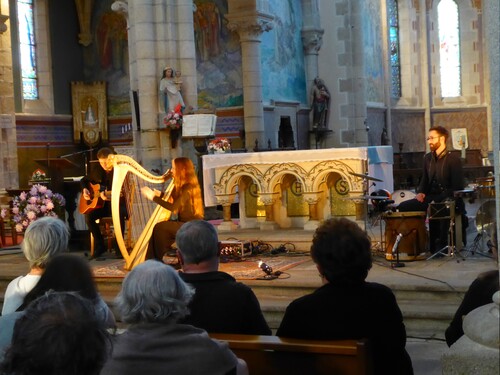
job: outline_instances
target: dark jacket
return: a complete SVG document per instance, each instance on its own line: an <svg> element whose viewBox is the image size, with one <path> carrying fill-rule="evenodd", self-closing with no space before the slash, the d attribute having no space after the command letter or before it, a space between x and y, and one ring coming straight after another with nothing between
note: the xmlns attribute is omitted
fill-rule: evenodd
<svg viewBox="0 0 500 375"><path fill-rule="evenodd" d="M394 295L388 287L376 283L364 282L357 285L348 285L326 284L321 287L311 294L298 298L289 305L276 335L282 337L319 340L368 339L372 353L374 374L391 374L398 375L413 374L411 360L405 348L406 342L406 332L401 311L398 306Z"/></svg>
<svg viewBox="0 0 500 375"><path fill-rule="evenodd" d="M230 275L223 272L218 271L195 274L180 272L181 278L195 288L196 292L192 301L189 306L190 314L181 322L205 329L210 333L230 333L239 334L270 335L271 332L262 314L258 300L252 290L247 286L238 282Z"/></svg>
<svg viewBox="0 0 500 375"><path fill-rule="evenodd" d="M434 197L434 201L439 202L447 198L453 198L453 192L464 189L464 181L462 164L461 159L445 149L438 157L434 152L427 153L424 157L424 161L422 179L416 193L422 193Z"/></svg>

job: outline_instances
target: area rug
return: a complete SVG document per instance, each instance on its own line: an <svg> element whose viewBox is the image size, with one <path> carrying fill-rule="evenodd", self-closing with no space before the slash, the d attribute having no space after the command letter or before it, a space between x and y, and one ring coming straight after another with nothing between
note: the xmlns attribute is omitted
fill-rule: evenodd
<svg viewBox="0 0 500 375"><path fill-rule="evenodd" d="M250 257L240 261L229 261L225 263L221 263L219 269L224 272L231 274L235 278L239 280L255 280L264 278L266 274L262 270L259 266L259 261L262 260L275 272L279 271L281 273L307 261L310 260L310 256L285 256L267 257L263 258L255 257ZM107 262L101 265L97 262L93 262L92 267L95 278L124 278L128 272L124 268L125 260L115 260L117 261ZM170 264L174 265L174 258L169 258Z"/></svg>

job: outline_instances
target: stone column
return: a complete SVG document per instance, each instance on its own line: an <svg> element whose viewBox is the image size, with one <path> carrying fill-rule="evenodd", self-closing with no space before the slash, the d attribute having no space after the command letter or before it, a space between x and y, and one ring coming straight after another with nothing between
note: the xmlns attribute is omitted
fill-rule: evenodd
<svg viewBox="0 0 500 375"><path fill-rule="evenodd" d="M187 106L195 107L197 102L196 63L194 41L193 14L193 5L192 0L136 0L128 2L128 7L120 1L114 1L114 9L128 14L128 24L129 50L131 90L138 92L139 106L140 130L135 128L134 134L135 158L148 170L155 168L164 171L169 167L172 157L182 156L182 148L178 146L172 150L170 140L166 130L158 131L163 120L164 114L160 109L159 100L159 84L164 66L169 65L181 71L183 81L182 92L183 98Z"/></svg>
<svg viewBox="0 0 500 375"><path fill-rule="evenodd" d="M363 3L355 1L351 3L351 25L352 47L352 52L353 74L351 84L351 88L354 100L353 107L352 122L350 128L354 130L354 138L352 146L368 146L368 138L366 122L367 113L366 106L365 66L364 61L365 58L363 44Z"/></svg>
<svg viewBox="0 0 500 375"><path fill-rule="evenodd" d="M18 164L17 147L17 137L15 121L14 80L12 72L13 68L11 41L11 30L8 26L9 3L8 1L1 1L0 18L0 119L0 204L5 204L10 200L4 188L19 188Z"/></svg>
<svg viewBox="0 0 500 375"><path fill-rule="evenodd" d="M318 76L318 56L322 43L322 39L324 31L320 26L320 17L318 4L317 0L302 0L303 26L301 32L304 53L306 77L306 86L308 95L310 95L314 79Z"/></svg>
<svg viewBox="0 0 500 375"><path fill-rule="evenodd" d="M259 144L259 148L262 148L266 143L264 128L264 118L262 102L261 51L260 53L261 33L268 31L272 28L272 16L259 11L254 1L230 0L228 3L229 7L229 11L226 17L229 20L228 27L231 31L235 31L239 34L242 52L243 95L244 99L244 110L245 144L251 149L257 140Z"/></svg>
<svg viewBox="0 0 500 375"><path fill-rule="evenodd" d="M216 227L219 232L235 230L238 226L232 221L231 214L231 205L234 201L236 193L230 194L222 194L216 195L217 203L223 207L223 222Z"/></svg>
<svg viewBox="0 0 500 375"><path fill-rule="evenodd" d="M488 72L485 82L489 82L485 86L487 93L486 97L489 104L487 109L488 127L492 129L493 156L495 173L498 173L500 166L500 22L499 18L500 10L500 3L496 0L485 0L483 4L483 24L485 29L483 34L486 41L485 47L486 55L486 67L484 70ZM496 194L496 217L497 233L500 233L500 194ZM495 183L496 191L500 191L500 179L496 178Z"/></svg>
<svg viewBox="0 0 500 375"><path fill-rule="evenodd" d="M260 193L260 198L265 206L266 218L265 222L260 224L260 230L274 230L278 228L277 224L274 220L274 204L276 200L276 193Z"/></svg>
<svg viewBox="0 0 500 375"><path fill-rule="evenodd" d="M310 219L304 226L304 230L316 230L319 225L318 204L320 197L321 192L304 192L303 195L304 200L309 206L309 211Z"/></svg>

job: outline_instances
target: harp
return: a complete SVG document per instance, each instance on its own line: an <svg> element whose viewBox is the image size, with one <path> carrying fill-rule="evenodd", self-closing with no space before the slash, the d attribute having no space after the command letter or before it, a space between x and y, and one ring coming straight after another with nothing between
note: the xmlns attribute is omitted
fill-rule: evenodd
<svg viewBox="0 0 500 375"><path fill-rule="evenodd" d="M129 270L145 260L148 245L154 225L161 221L170 219L170 212L159 205L143 197L141 193L141 186L148 186L165 192L162 199L168 200L174 186L173 179L166 188L165 179L166 174L159 176L151 174L133 159L125 155L110 155L113 161L114 172L113 177L111 204L112 216L116 240L121 253L125 261L125 269ZM128 218L124 229L120 224L120 197L123 193L125 197Z"/></svg>

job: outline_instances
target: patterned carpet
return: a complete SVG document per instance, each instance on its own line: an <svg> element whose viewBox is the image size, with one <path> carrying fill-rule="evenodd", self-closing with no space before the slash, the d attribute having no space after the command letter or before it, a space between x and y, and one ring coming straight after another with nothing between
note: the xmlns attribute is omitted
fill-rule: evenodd
<svg viewBox="0 0 500 375"><path fill-rule="evenodd" d="M263 261L272 268L273 272L283 272L307 261L310 260L310 256L296 256L280 255L280 256L260 258L256 257L250 257L240 261L230 261L220 264L220 270L228 273L239 280L255 280L265 278L265 274L259 266L259 260ZM95 277L110 278L123 278L129 272L124 269L125 260L109 261L102 265L94 261L92 267ZM175 258L167 258L170 264L174 264Z"/></svg>

